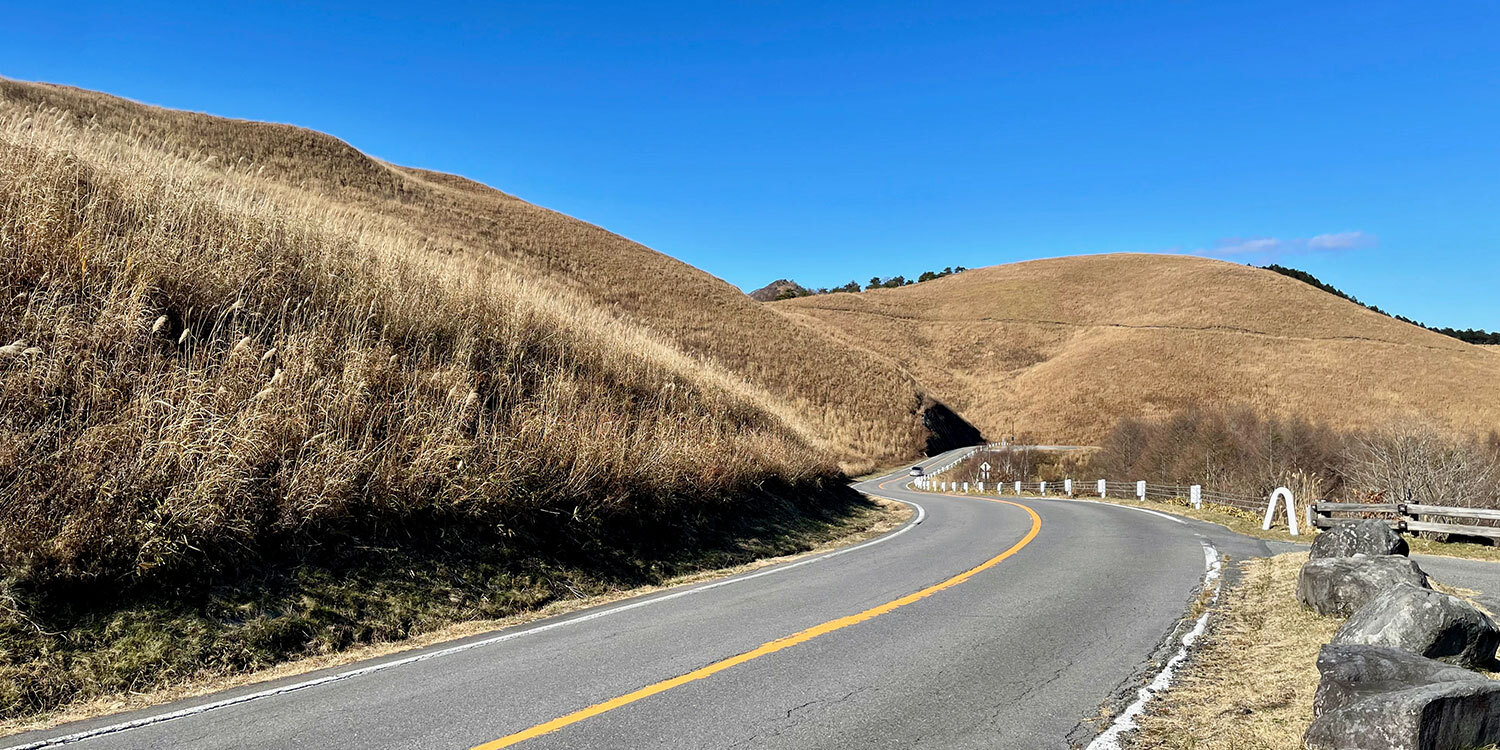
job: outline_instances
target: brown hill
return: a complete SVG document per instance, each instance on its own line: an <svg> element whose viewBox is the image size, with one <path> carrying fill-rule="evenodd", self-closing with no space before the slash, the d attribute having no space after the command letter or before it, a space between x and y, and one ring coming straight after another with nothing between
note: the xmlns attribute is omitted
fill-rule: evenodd
<svg viewBox="0 0 1500 750"><path fill-rule="evenodd" d="M176 677L256 669L281 659L408 637L456 620L499 618L562 598L658 583L678 573L796 551L869 524L875 514L839 474L915 455L931 442L929 423L960 436L967 426L927 400L913 379L888 361L809 330L717 279L626 239L462 178L387 165L329 136L291 127L158 109L93 92L0 80L0 589L0 629L12 657L0 664L0 715L14 720L84 697L148 690Z"/></svg>
<svg viewBox="0 0 1500 750"><path fill-rule="evenodd" d="M1343 427L1371 426L1396 418L1423 418L1469 433L1500 427L1500 352L1467 344L1381 315L1297 281L1269 271L1198 257L1122 254L1049 259L977 269L917 286L787 300L772 305L790 318L879 356L887 356L992 438L1012 430L1049 442L1086 443L1098 440L1121 415L1156 416L1199 404L1244 403L1266 414L1300 415Z"/></svg>
<svg viewBox="0 0 1500 750"><path fill-rule="evenodd" d="M16 118L35 111L95 148L136 148L193 164L216 179L231 179L238 190L259 190L282 205L296 205L320 221L338 220L343 230L397 238L419 252L514 276L538 291L557 288L571 301L644 331L664 346L707 364L767 395L767 406L822 453L855 470L907 457L919 451L930 435L923 425L923 408L930 406L917 383L889 362L797 325L715 277L603 229L523 201L465 178L390 165L373 159L330 136L289 126L233 120L146 106L107 95L52 85L0 81L0 98Z"/></svg>
<svg viewBox="0 0 1500 750"><path fill-rule="evenodd" d="M810 291L793 281L785 279L778 279L765 286L748 293L750 298L759 302L768 302L780 299L783 295L794 296L804 296Z"/></svg>

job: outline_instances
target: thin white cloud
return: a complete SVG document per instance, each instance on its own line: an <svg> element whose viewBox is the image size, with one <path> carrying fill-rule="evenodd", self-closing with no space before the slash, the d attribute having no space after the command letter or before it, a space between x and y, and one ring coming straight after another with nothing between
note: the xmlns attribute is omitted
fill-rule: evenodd
<svg viewBox="0 0 1500 750"><path fill-rule="evenodd" d="M1243 260L1250 259L1261 262L1268 262L1285 256L1346 251L1375 247L1379 241L1375 235L1362 231L1347 231L1321 234L1305 238L1279 238L1273 237L1229 238L1218 241L1212 248L1193 250L1192 254Z"/></svg>
<svg viewBox="0 0 1500 750"><path fill-rule="evenodd" d="M1343 232L1317 235L1307 240L1307 249L1312 250L1335 250L1356 249L1373 246L1378 243L1375 236L1362 231Z"/></svg>

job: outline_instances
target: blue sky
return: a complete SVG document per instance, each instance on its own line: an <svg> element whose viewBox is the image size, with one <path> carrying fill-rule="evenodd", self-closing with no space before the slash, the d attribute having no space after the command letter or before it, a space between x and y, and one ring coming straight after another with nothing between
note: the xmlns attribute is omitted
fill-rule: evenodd
<svg viewBox="0 0 1500 750"><path fill-rule="evenodd" d="M781 276L817 286L959 265L972 267L1056 255L1118 251L1189 252L1297 266L1375 305L1434 324L1500 330L1500 6L1489 2L1363 2L863 3L365 4L343 7L264 3L235 7L62 3L14 3L0 32L0 76L71 84L168 106L300 125L331 133L392 162L455 172L616 231L749 289Z"/></svg>

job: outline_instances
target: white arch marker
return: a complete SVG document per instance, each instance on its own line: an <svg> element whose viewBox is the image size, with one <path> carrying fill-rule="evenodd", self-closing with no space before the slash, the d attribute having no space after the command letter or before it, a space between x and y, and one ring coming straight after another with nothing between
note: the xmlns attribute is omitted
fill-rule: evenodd
<svg viewBox="0 0 1500 750"><path fill-rule="evenodd" d="M1278 498L1284 498L1285 509L1288 520L1290 534L1294 536L1298 535L1297 519L1294 510L1294 501L1292 492L1287 487L1279 487L1271 493L1263 523L1262 530L1270 530Z"/></svg>

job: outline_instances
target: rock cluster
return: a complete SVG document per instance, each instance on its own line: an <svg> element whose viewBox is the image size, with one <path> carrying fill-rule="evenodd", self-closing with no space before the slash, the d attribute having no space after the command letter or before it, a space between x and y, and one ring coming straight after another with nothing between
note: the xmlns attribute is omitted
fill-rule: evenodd
<svg viewBox="0 0 1500 750"><path fill-rule="evenodd" d="M1432 590L1419 566L1407 557L1407 543L1381 520L1343 522L1318 535L1298 579L1298 599L1319 613L1350 616L1318 657L1320 681L1314 704L1315 718L1303 738L1311 750L1456 750L1500 743L1500 684L1470 670L1490 667L1500 642L1500 632L1488 616L1463 599Z"/></svg>
<svg viewBox="0 0 1500 750"><path fill-rule="evenodd" d="M1322 648L1317 662L1321 678L1314 705L1315 718L1304 736L1306 746L1315 750L1373 750L1391 748L1430 750L1483 747L1500 740L1500 683L1468 670L1419 656L1398 647L1331 644Z"/></svg>

